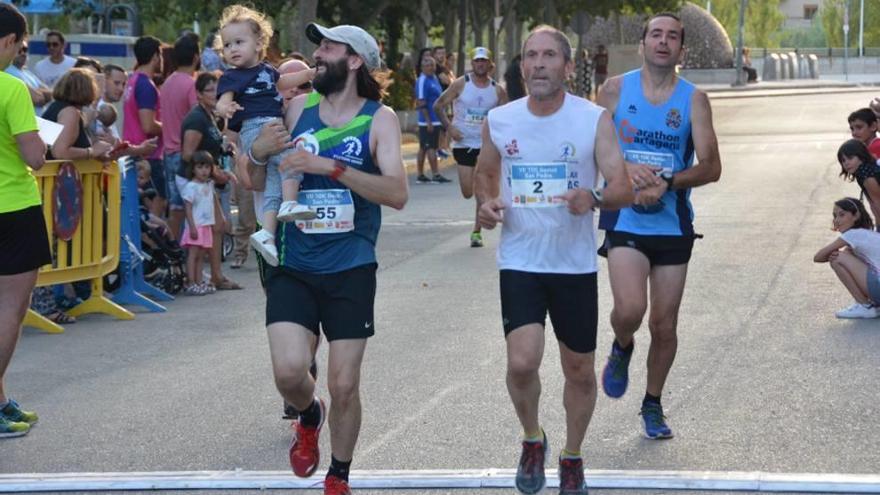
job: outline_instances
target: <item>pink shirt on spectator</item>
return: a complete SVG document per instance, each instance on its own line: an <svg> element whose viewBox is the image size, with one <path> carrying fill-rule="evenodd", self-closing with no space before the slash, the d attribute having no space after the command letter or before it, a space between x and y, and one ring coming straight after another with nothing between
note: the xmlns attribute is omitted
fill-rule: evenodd
<svg viewBox="0 0 880 495"><path fill-rule="evenodd" d="M133 72L129 77L123 99L123 139L134 145L140 144L150 137L141 128L138 110L143 109L151 109L156 111L156 120L161 122L161 115L158 90L153 82L146 74L139 72ZM162 157L163 152L161 135L156 151L148 158L157 159Z"/></svg>
<svg viewBox="0 0 880 495"><path fill-rule="evenodd" d="M175 71L163 83L160 90L160 98L162 110L162 137L165 153L179 153L181 149L181 125L184 118L197 103L194 75Z"/></svg>

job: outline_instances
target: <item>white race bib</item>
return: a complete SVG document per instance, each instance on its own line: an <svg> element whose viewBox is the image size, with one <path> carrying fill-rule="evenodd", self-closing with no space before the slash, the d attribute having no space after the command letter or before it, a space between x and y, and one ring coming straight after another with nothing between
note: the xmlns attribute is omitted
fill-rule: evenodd
<svg viewBox="0 0 880 495"><path fill-rule="evenodd" d="M624 156L625 160L632 163L654 166L662 168L666 172L673 172L675 167L675 160L674 155L667 153L632 150L624 150Z"/></svg>
<svg viewBox="0 0 880 495"><path fill-rule="evenodd" d="M488 109L478 108L468 108L464 118L464 122L468 125L481 126L486 117L488 113Z"/></svg>
<svg viewBox="0 0 880 495"><path fill-rule="evenodd" d="M346 189L316 189L300 191L298 201L303 204L309 206L316 212L317 216L314 220L302 221L297 221L296 226L305 234L327 234L349 232L354 230L354 218L355 210L350 190Z"/></svg>
<svg viewBox="0 0 880 495"><path fill-rule="evenodd" d="M550 207L560 207L564 205L563 201L556 197L566 193L568 189L567 172L567 165L563 163L548 163L544 164L533 163L529 164L511 164L511 188L512 194L511 203L513 207L527 207L531 208Z"/></svg>

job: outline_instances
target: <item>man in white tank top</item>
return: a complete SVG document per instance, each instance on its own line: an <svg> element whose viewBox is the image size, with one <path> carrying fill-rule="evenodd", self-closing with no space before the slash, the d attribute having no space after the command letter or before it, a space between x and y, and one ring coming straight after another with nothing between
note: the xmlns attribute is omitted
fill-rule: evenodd
<svg viewBox="0 0 880 495"><path fill-rule="evenodd" d="M472 72L456 79L441 95L434 105L434 110L452 142L453 153L457 166L461 191L466 200L473 196L474 172L481 145L481 129L488 111L507 102L506 91L489 76L494 66L491 59L489 50L483 47L476 47L472 60ZM470 237L471 247L482 247L481 225L475 214L474 227ZM453 107L453 122L449 121L446 109L451 103ZM476 211L479 212L479 201L476 201Z"/></svg>
<svg viewBox="0 0 880 495"><path fill-rule="evenodd" d="M580 450L595 404L597 387L594 371L598 305L596 278L597 264L594 219L595 207L617 209L632 202L633 192L609 113L588 101L565 92L564 82L574 69L569 39L554 27L540 26L527 35L523 48L522 71L530 95L490 111L482 130L482 145L476 171L476 193L481 203L479 219L487 230L503 224L498 252L502 313L507 349L507 388L525 434L515 486L523 493L537 493L545 485L544 466L548 442L538 418L541 385L538 372L543 354L545 317L548 312L557 338L565 381L566 440L559 458L560 494L587 494ZM603 191L595 188L599 171L608 183Z"/></svg>

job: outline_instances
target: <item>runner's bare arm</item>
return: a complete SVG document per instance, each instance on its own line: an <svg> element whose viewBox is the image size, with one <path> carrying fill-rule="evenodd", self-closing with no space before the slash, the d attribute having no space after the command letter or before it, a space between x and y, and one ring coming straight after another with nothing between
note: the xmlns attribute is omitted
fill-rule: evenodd
<svg viewBox="0 0 880 495"><path fill-rule="evenodd" d="M610 112L604 111L599 119L594 150L595 160L600 171L607 183L603 191L602 208L614 210L625 206L633 202L634 195L632 186L619 144Z"/></svg>
<svg viewBox="0 0 880 495"><path fill-rule="evenodd" d="M619 101L622 84L622 76L616 76L607 80L598 90L596 103L606 109L613 116ZM626 162L628 172L634 185L639 188L643 188L655 186L659 186L662 181L656 176L656 172L657 168L641 164Z"/></svg>
<svg viewBox="0 0 880 495"><path fill-rule="evenodd" d="M460 96L465 83L463 76L457 79L444 91L440 95L433 105L433 109L444 127L448 130L451 124L445 110L454 100Z"/></svg>
<svg viewBox="0 0 880 495"><path fill-rule="evenodd" d="M609 111L612 115L616 107L619 100L622 82L622 78L619 76L608 78L605 82L598 90L596 101L598 105L603 107Z"/></svg>
<svg viewBox="0 0 880 495"><path fill-rule="evenodd" d="M475 194L479 201L480 207L478 214L479 221L484 228L493 229L502 219L503 203L499 196L499 183L501 171L501 156L490 137L488 119L483 123L481 149L477 161L475 176Z"/></svg>
<svg viewBox="0 0 880 495"><path fill-rule="evenodd" d="M390 108L383 106L374 115L370 135L370 148L381 174L370 174L348 166L336 179L370 202L392 207L396 209L403 209L408 199L408 187L401 152L401 136L398 119ZM345 164L332 159L315 155L305 150L298 150L285 156L278 169L282 171L290 170L295 172L329 176Z"/></svg>
<svg viewBox="0 0 880 495"><path fill-rule="evenodd" d="M495 87L498 100L498 106L506 104L509 100L506 90L500 85L496 83Z"/></svg>
<svg viewBox="0 0 880 495"><path fill-rule="evenodd" d="M721 173L721 163L717 138L713 125L711 108L708 97L703 91L697 90L693 93L691 114L692 134L698 165L674 174L673 179L673 185L675 189L698 187L719 180Z"/></svg>
<svg viewBox="0 0 880 495"><path fill-rule="evenodd" d="M490 138L488 121L485 121L481 129L482 140L480 152L477 159L475 178L475 194L481 203L496 199L499 195L499 184L501 168L501 155Z"/></svg>

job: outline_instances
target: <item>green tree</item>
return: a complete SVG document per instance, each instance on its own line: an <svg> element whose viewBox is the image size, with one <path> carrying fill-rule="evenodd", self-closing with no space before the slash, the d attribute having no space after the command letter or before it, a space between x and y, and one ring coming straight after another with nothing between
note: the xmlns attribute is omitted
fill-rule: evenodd
<svg viewBox="0 0 880 495"><path fill-rule="evenodd" d="M779 8L779 0L749 0L744 21L745 35L745 45L759 47L778 47L778 35L783 25L785 18ZM725 29L732 42L736 43L738 28L738 21L740 0L712 0L712 13Z"/></svg>
<svg viewBox="0 0 880 495"><path fill-rule="evenodd" d="M843 21L846 4L846 0L827 0L820 11L821 23L829 47L844 47ZM880 46L880 9L875 1L866 0L865 10L866 12L864 26L864 46ZM850 0L850 22L849 43L850 47L858 47L860 16L860 5L859 0Z"/></svg>

